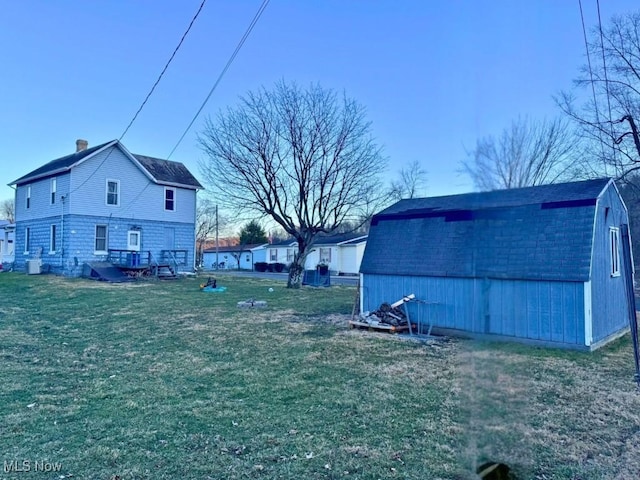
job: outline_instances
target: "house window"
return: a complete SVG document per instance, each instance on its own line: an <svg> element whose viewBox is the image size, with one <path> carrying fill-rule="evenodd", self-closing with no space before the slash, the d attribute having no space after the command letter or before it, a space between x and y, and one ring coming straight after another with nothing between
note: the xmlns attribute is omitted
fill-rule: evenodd
<svg viewBox="0 0 640 480"><path fill-rule="evenodd" d="M275 262L277 262L277 249L270 249L270 261Z"/></svg>
<svg viewBox="0 0 640 480"><path fill-rule="evenodd" d="M27 254L29 253L30 249L30 236L31 238L30 231L30 227L26 227L25 230L25 246L24 253Z"/></svg>
<svg viewBox="0 0 640 480"><path fill-rule="evenodd" d="M26 187L26 209L28 209L30 208L31 200L31 187L30 185Z"/></svg>
<svg viewBox="0 0 640 480"><path fill-rule="evenodd" d="M52 178L51 181L50 196L51 194L50 201L51 204L55 204L56 200L57 178Z"/></svg>
<svg viewBox="0 0 640 480"><path fill-rule="evenodd" d="M55 253L57 249L56 239L57 227L56 225L51 225L50 228L50 246L49 253Z"/></svg>
<svg viewBox="0 0 640 480"><path fill-rule="evenodd" d="M614 227L610 227L610 246L611 268L611 277L620 276L619 253L619 228Z"/></svg>
<svg viewBox="0 0 640 480"><path fill-rule="evenodd" d="M117 206L119 205L119 180L109 180L109 178L106 182L106 205Z"/></svg>
<svg viewBox="0 0 640 480"><path fill-rule="evenodd" d="M289 263L293 262L294 256L294 249L292 248L288 248L287 251L286 259L287 263Z"/></svg>
<svg viewBox="0 0 640 480"><path fill-rule="evenodd" d="M107 225L96 225L95 232L95 254L103 254L107 252Z"/></svg>
<svg viewBox="0 0 640 480"><path fill-rule="evenodd" d="M320 248L320 263L327 264L331 263L331 248Z"/></svg>
<svg viewBox="0 0 640 480"><path fill-rule="evenodd" d="M176 193L174 188L171 188L165 187L164 193L165 197L165 210L168 211L175 211L175 193Z"/></svg>

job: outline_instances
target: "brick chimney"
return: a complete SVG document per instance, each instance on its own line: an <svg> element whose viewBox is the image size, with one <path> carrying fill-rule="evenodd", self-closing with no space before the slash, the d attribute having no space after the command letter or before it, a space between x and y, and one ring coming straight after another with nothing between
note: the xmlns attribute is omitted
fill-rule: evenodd
<svg viewBox="0 0 640 480"><path fill-rule="evenodd" d="M88 142L87 140L79 139L77 140L76 141L76 153L86 150L88 146Z"/></svg>

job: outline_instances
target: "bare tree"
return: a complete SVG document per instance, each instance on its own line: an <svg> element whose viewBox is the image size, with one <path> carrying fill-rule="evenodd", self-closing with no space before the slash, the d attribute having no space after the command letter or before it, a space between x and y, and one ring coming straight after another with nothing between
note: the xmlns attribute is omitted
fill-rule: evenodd
<svg viewBox="0 0 640 480"><path fill-rule="evenodd" d="M621 178L640 169L640 142L637 125L640 125L640 11L613 17L608 26L602 28L598 26L592 30L591 38L587 43L587 64L581 68L579 77L574 81L578 92L563 92L555 100L563 111L577 123L585 146L584 154L590 161L589 165L592 175L606 175ZM590 98L583 103L578 102L576 93L582 93L581 98Z"/></svg>
<svg viewBox="0 0 640 480"><path fill-rule="evenodd" d="M0 202L0 218L7 220L11 223L15 223L15 203L13 199L6 199Z"/></svg>
<svg viewBox="0 0 640 480"><path fill-rule="evenodd" d="M463 171L469 175L478 189L484 191L505 188L513 188L553 183L575 177L575 173L571 161L570 154L573 144L572 134L566 122L560 119L539 121L533 121L525 117L513 121L510 127L506 128L499 137L489 136L479 139L474 150L469 153L469 158L463 162Z"/></svg>
<svg viewBox="0 0 640 480"><path fill-rule="evenodd" d="M395 200L415 198L426 194L427 172L416 159L408 167L402 168L399 172L399 178L391 182L391 188L390 197Z"/></svg>
<svg viewBox="0 0 640 480"><path fill-rule="evenodd" d="M331 233L342 223L368 216L371 211L380 207L385 195L379 176L387 164L371 135L370 124L366 119L364 108L353 100L316 85L304 90L293 84L280 82L271 90L261 89L242 98L239 106L218 115L215 122L209 119L198 141L209 159L201 164L201 174L221 203L235 213L270 217L298 242L298 248L289 271L288 288L300 287L306 257L318 233Z"/></svg>
<svg viewBox="0 0 640 480"><path fill-rule="evenodd" d="M229 222L226 216L216 212L216 206L212 200L208 198L199 198L196 210L196 265L200 266L202 263L204 250L207 242L215 238L216 230L220 233L224 232L228 226Z"/></svg>

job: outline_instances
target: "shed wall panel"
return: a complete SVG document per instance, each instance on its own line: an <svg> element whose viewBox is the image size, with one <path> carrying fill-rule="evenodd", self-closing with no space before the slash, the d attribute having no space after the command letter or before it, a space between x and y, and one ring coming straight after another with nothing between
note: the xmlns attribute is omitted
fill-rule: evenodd
<svg viewBox="0 0 640 480"><path fill-rule="evenodd" d="M363 309L370 311L375 310L384 302L393 302L412 292L420 302L412 302L408 304L409 313L411 318L436 327L460 330L473 333L498 335L520 339L541 340L560 345L564 344L578 346L584 345L584 311L583 282L528 281L515 280L402 276L363 274Z"/></svg>
<svg viewBox="0 0 640 480"><path fill-rule="evenodd" d="M625 328L628 324L629 314L625 288L625 281L627 274L622 258L622 246L619 244L620 262L620 276L611 276L611 261L609 229L613 227L619 228L621 224L628 223L627 213L615 188L611 186L604 193L598 201L595 217L594 247L592 257L592 301L593 323L593 341L597 342ZM622 236L619 241L623 241Z"/></svg>

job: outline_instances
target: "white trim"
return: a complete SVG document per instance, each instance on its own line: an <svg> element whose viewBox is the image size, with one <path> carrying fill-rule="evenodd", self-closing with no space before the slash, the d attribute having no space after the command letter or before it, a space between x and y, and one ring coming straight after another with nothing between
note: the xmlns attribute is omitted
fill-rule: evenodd
<svg viewBox="0 0 640 480"><path fill-rule="evenodd" d="M343 245L346 244L351 244L356 245L360 243L366 242L368 237L368 233L359 237L356 237L349 240L344 240L346 241L336 243L337 246L351 246L349 245Z"/></svg>
<svg viewBox="0 0 640 480"><path fill-rule="evenodd" d="M111 178L105 178L105 205L109 207L116 207L120 206L120 197L121 195L120 180ZM116 204L109 203L109 183L116 183L117 187L116 198Z"/></svg>
<svg viewBox="0 0 640 480"><path fill-rule="evenodd" d="M591 281L586 281L588 282L584 282L584 317L585 339L585 346L589 347L593 342L593 329L592 306L592 302Z"/></svg>
<svg viewBox="0 0 640 480"><path fill-rule="evenodd" d="M621 275L620 266L620 228L611 226L609 228L609 242L610 264L610 277L618 277Z"/></svg>
<svg viewBox="0 0 640 480"><path fill-rule="evenodd" d="M171 212L176 212L176 205L177 189L173 187L166 187L165 185L164 189L163 202L164 211ZM168 209L166 208L167 204L167 191L172 191L173 193L173 209Z"/></svg>
<svg viewBox="0 0 640 480"><path fill-rule="evenodd" d="M360 312L361 314L364 310L364 281L364 276L361 272L359 275L360 292L359 290L359 306Z"/></svg>

